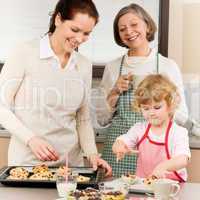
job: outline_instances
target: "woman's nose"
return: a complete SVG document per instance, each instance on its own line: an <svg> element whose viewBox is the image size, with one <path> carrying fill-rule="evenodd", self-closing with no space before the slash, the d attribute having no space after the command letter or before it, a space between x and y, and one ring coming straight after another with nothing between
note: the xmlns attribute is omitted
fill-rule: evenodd
<svg viewBox="0 0 200 200"><path fill-rule="evenodd" d="M126 32L127 35L130 35L133 31L131 27L127 27Z"/></svg>
<svg viewBox="0 0 200 200"><path fill-rule="evenodd" d="M80 44L84 42L85 40L85 36L81 33L80 33L76 36L76 40L78 44Z"/></svg>
<svg viewBox="0 0 200 200"><path fill-rule="evenodd" d="M76 39L77 43L80 44L83 42L83 38L81 36L77 36Z"/></svg>

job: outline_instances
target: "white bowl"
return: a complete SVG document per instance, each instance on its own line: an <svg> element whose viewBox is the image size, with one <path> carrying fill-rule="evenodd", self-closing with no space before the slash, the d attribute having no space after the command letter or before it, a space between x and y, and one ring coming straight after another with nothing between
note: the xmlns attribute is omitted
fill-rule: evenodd
<svg viewBox="0 0 200 200"><path fill-rule="evenodd" d="M118 179L111 181L107 181L102 184L101 182L100 184L101 186L99 188L101 192L107 192L105 193L110 192L119 191L123 193L123 195L126 195L127 194L129 189L129 185L126 183L122 181L120 180L122 179Z"/></svg>
<svg viewBox="0 0 200 200"><path fill-rule="evenodd" d="M121 178L124 182L130 184L131 185L137 183L139 181L139 177L135 176L131 175L133 176L128 176L122 175Z"/></svg>

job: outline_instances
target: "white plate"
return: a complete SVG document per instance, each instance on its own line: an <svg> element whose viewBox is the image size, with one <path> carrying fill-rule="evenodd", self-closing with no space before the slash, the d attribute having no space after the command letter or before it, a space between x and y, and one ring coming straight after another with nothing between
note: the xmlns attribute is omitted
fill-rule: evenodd
<svg viewBox="0 0 200 200"><path fill-rule="evenodd" d="M119 179L111 180L113 181L108 181L104 182L104 186L101 188L98 189L103 190L106 192L111 191L121 191L125 196L128 192L128 184L124 183L121 179L120 177Z"/></svg>
<svg viewBox="0 0 200 200"><path fill-rule="evenodd" d="M136 184L141 182L141 178L137 177L137 175L134 179L132 178L121 175L123 176L121 177L122 181L128 184L133 185L131 184Z"/></svg>
<svg viewBox="0 0 200 200"><path fill-rule="evenodd" d="M110 187L110 190L120 190L118 189L124 185L124 182L120 179L114 179L116 180L108 181L104 182L104 186L106 190L107 187L108 191Z"/></svg>
<svg viewBox="0 0 200 200"><path fill-rule="evenodd" d="M141 193L142 194L149 193L153 194L154 193L153 190L154 189L152 189L148 186L143 183L139 183L139 184L130 185L129 190L130 193Z"/></svg>

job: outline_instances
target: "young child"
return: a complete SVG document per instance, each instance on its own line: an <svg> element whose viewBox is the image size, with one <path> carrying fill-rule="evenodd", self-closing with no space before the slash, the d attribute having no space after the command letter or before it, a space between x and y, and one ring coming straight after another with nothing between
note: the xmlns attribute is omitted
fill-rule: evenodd
<svg viewBox="0 0 200 200"><path fill-rule="evenodd" d="M113 151L116 155L118 160L122 159L125 154L138 153L136 175L144 178L152 176L159 178L165 177L182 182L186 182L187 178L186 166L190 157L190 153L188 137L188 133L186 129L176 124L173 120L173 116L175 109L180 101L180 97L174 84L162 75L157 74L155 75L148 75L139 85L135 94L134 107L141 111L146 121L142 123L137 123L125 134L118 137L113 145ZM131 149L136 148L136 151Z"/></svg>

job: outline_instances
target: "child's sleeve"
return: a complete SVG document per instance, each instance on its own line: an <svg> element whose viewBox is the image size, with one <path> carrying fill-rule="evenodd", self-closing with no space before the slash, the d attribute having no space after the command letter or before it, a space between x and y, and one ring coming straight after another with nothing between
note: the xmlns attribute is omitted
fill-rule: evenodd
<svg viewBox="0 0 200 200"><path fill-rule="evenodd" d="M174 137L173 142L172 153L172 157L182 155L186 155L189 159L191 156L191 154L189 146L189 140L188 133L187 129L180 127L180 128L176 134L175 132L173 139Z"/></svg>
<svg viewBox="0 0 200 200"><path fill-rule="evenodd" d="M128 147L133 148L136 146L140 137L140 133L142 132L143 127L142 123L136 123L134 126L129 129L127 133L122 135L119 137L118 138L124 142Z"/></svg>

